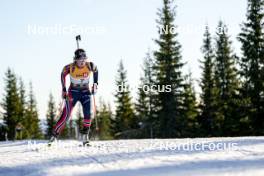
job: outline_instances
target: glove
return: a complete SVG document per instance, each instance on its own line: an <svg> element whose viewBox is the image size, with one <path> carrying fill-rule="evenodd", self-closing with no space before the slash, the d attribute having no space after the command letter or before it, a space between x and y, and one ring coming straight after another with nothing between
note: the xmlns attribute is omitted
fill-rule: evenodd
<svg viewBox="0 0 264 176"><path fill-rule="evenodd" d="M67 93L66 88L63 88L62 93L62 97L64 100L67 96Z"/></svg>
<svg viewBox="0 0 264 176"><path fill-rule="evenodd" d="M91 92L92 94L96 94L97 90L97 83L94 83L92 87L92 91Z"/></svg>

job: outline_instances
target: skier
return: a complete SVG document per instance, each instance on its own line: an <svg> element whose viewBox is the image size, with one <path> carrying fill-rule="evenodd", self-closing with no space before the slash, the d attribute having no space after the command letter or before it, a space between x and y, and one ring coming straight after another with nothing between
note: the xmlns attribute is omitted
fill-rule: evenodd
<svg viewBox="0 0 264 176"><path fill-rule="evenodd" d="M97 68L93 62L88 62L85 50L81 49L77 49L74 54L74 59L73 63L66 65L63 69L61 76L62 92L62 96L65 100L65 105L62 112L60 117L53 129L53 134L49 142L49 144L56 140L58 136L62 131L67 121L70 117L71 112L75 105L78 101L82 104L84 117L83 122L83 128L79 131L83 134L88 134L91 124L91 95L96 93L98 84L98 72ZM68 74L70 75L70 86L68 92L66 88L66 79L65 79ZM93 85L91 91L89 85L89 79L92 72L93 74Z"/></svg>

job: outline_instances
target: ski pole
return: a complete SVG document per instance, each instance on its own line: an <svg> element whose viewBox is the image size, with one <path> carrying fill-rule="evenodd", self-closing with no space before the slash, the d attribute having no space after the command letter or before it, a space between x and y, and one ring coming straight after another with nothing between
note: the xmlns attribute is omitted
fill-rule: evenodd
<svg viewBox="0 0 264 176"><path fill-rule="evenodd" d="M95 96L93 93L93 97L94 111L94 115L96 126L96 131L100 130L99 129L97 120L96 115L96 105L95 100Z"/></svg>

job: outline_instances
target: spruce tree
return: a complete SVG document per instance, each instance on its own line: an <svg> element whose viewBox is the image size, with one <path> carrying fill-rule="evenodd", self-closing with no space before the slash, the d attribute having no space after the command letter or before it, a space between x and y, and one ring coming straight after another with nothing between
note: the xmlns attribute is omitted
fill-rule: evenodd
<svg viewBox="0 0 264 176"><path fill-rule="evenodd" d="M247 103L248 103L245 107L247 111L246 112L251 123L250 127L252 130L251 134L256 135L264 135L264 119L263 121L264 113L264 100L263 96L264 88L264 33L264 23L263 19L264 15L263 9L264 5L264 0L248 0L248 6L247 10L246 21L242 25L242 30L238 37L238 38L242 45L242 51L243 55L240 61L240 65L241 69L240 73L243 81L243 87L241 91L241 96L245 98Z"/></svg>
<svg viewBox="0 0 264 176"><path fill-rule="evenodd" d="M219 112L213 122L214 134L217 136L228 135L226 136L232 135L233 131L237 131L238 125L240 120L238 114L237 110L239 106L238 97L239 83L237 75L237 71L235 63L236 58L232 51L231 46L231 42L227 33L227 29L226 24L225 26L221 20L217 28L221 30L216 32L216 43L215 74L215 78L216 86L219 90L217 97L217 105Z"/></svg>
<svg viewBox="0 0 264 176"><path fill-rule="evenodd" d="M121 59L119 66L117 75L116 79L116 83L117 89L115 93L115 102L116 108L115 112L114 125L114 131L115 135L122 137L124 137L123 134L126 131L137 128L138 127L134 112L130 90L129 91L130 88L127 82L127 73L123 65L123 63ZM125 136L126 138L129 136Z"/></svg>
<svg viewBox="0 0 264 176"><path fill-rule="evenodd" d="M143 66L142 71L143 69L143 74L140 79L140 82L137 94L138 94L137 101L135 104L135 107L137 119L141 124L142 133L141 136L143 138L152 138L153 136L153 125L159 121L155 115L153 99L154 99L154 95L151 89L150 89L154 82L153 73L153 60L151 56L149 51L144 59Z"/></svg>
<svg viewBox="0 0 264 176"><path fill-rule="evenodd" d="M154 130L158 132L158 137L166 138L181 137L179 126L180 128L180 120L182 116L182 112L183 90L184 89L183 82L182 70L183 64L181 60L182 58L180 52L181 46L177 40L177 32L171 32L177 27L174 25L175 15L175 8L172 0L163 0L163 8L159 10L158 14L159 18L157 21L158 27L166 30L160 30L159 38L155 40L158 46L158 50L154 51L154 57L155 61L154 65L155 83L160 88L156 91L155 106L156 112L160 121L156 125L158 126L158 130Z"/></svg>
<svg viewBox="0 0 264 176"><path fill-rule="evenodd" d="M112 118L112 114L111 110L110 105L107 105L101 98L100 101L100 107L98 111L97 117L96 117L98 121L99 139L102 140L107 140L112 139L111 133L110 130L110 119Z"/></svg>
<svg viewBox="0 0 264 176"><path fill-rule="evenodd" d="M196 99L196 95L193 84L193 81L190 72L190 74L186 76L185 81L184 93L183 106L183 116L181 120L181 137L195 137L199 136L199 126L197 118L198 116L198 105Z"/></svg>
<svg viewBox="0 0 264 176"><path fill-rule="evenodd" d="M3 100L2 105L4 112L3 118L5 123L7 126L8 139L14 140L15 139L16 127L19 122L20 119L19 116L21 112L20 110L21 110L19 95L17 85L17 79L15 74L9 67L7 71L5 74L5 92Z"/></svg>
<svg viewBox="0 0 264 176"><path fill-rule="evenodd" d="M25 129L27 132L28 138L35 139L39 139L43 137L43 135L40 126L40 121L38 117L37 105L34 94L33 89L32 83L30 81L30 88L28 98L26 113L25 118L26 116L25 122L26 120Z"/></svg>
<svg viewBox="0 0 264 176"><path fill-rule="evenodd" d="M209 27L207 25L205 31L204 36L203 45L201 49L203 54L203 60L201 61L202 65L201 67L202 69L202 76L200 85L201 89L201 97L200 95L201 102L200 106L201 112L201 114L199 118L199 122L201 126L201 129L202 135L207 136L211 136L213 132L212 130L213 120L217 118L217 114L218 110L216 101L217 101L217 94L219 90L218 89L215 84L214 75L214 52L212 44L212 40L211 35L209 31Z"/></svg>
<svg viewBox="0 0 264 176"><path fill-rule="evenodd" d="M21 127L20 135L20 139L22 138L26 138L26 135L24 125L26 122L24 121L26 121L25 117L26 107L26 92L24 83L21 77L19 79L19 87L18 85L19 89L18 91L19 97L19 116L18 123Z"/></svg>
<svg viewBox="0 0 264 176"><path fill-rule="evenodd" d="M46 134L46 138L50 138L52 135L53 129L55 125L56 121L55 122L56 114L56 103L55 103L53 95L50 92L48 104L48 109L46 115L46 121L47 125Z"/></svg>

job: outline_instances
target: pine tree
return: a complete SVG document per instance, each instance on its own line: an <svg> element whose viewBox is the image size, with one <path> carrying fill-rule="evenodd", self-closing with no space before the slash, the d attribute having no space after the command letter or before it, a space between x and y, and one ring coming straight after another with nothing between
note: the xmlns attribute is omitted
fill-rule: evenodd
<svg viewBox="0 0 264 176"><path fill-rule="evenodd" d="M159 118L159 121L156 125L158 129L153 129L158 132L158 137L167 138L177 137L181 136L179 127L181 122L180 121L182 114L183 88L184 89L183 83L182 68L184 64L181 61L181 57L180 50L181 46L177 40L177 32L171 32L172 29L176 28L174 24L175 14L175 9L172 0L163 0L164 7L158 12L159 18L157 21L158 25L163 29L168 29L166 30L160 30L159 39L155 40L159 48L154 54L155 61L154 65L155 83L159 88L157 92L156 92L155 105L156 112Z"/></svg>
<svg viewBox="0 0 264 176"><path fill-rule="evenodd" d="M204 36L203 45L201 49L204 56L203 55L202 68L202 76L200 86L202 91L201 96L201 105L200 103L201 114L199 120L201 127L201 129L202 135L207 136L211 136L213 133L213 121L217 118L219 110L218 111L219 107L217 107L217 95L219 91L219 88L215 86L214 67L214 52L212 44L212 40L211 35L209 31L209 27L207 25L205 31Z"/></svg>
<svg viewBox="0 0 264 176"><path fill-rule="evenodd" d="M31 81L30 84L30 88L28 98L29 98L27 104L26 115L26 122L25 126L24 126L27 131L28 138L39 139L43 137L43 135L40 126L40 121L38 117L37 105L33 91L33 87Z"/></svg>
<svg viewBox="0 0 264 176"><path fill-rule="evenodd" d="M241 69L240 73L243 80L243 87L241 92L241 96L246 100L247 104L245 107L247 111L244 113L248 114L248 117L251 123L252 133L250 134L257 135L264 135L264 119L263 121L264 113L264 100L263 96L264 88L264 53L264 23L263 19L264 15L263 9L264 5L264 0L248 0L247 17L246 22L243 23L242 28L242 32L240 33L238 38L242 45L243 56L240 60L240 65Z"/></svg>
<svg viewBox="0 0 264 176"><path fill-rule="evenodd" d="M7 71L5 74L5 81L6 85L5 90L5 94L3 100L2 106L4 111L4 121L7 126L8 131L8 139L14 140L15 139L16 127L19 122L20 118L19 117L21 111L20 107L20 102L17 85L17 79L14 72L13 73L9 67Z"/></svg>
<svg viewBox="0 0 264 176"><path fill-rule="evenodd" d="M193 84L193 79L192 81L191 73L188 73L190 74L186 76L185 81L184 93L183 108L183 117L181 121L182 126L181 127L181 137L195 137L199 136L199 126L197 118L198 116L198 107L196 99L196 96Z"/></svg>
<svg viewBox="0 0 264 176"><path fill-rule="evenodd" d="M56 107L53 95L50 92L48 104L48 109L46 115L47 128L46 131L46 138L50 138L52 136L53 128L54 127L56 122L55 123L56 113Z"/></svg>
<svg viewBox="0 0 264 176"><path fill-rule="evenodd" d="M158 118L153 115L155 114L154 107L154 102L153 104L154 95L152 91L151 90L151 86L152 86L154 82L153 71L153 60L151 56L149 51L144 59L143 66L142 71L143 69L143 74L140 79L140 83L138 91L138 96L137 101L135 105L135 107L137 119L141 124L142 133L141 136L142 138L153 137L153 125L158 122Z"/></svg>
<svg viewBox="0 0 264 176"><path fill-rule="evenodd" d="M221 20L217 28L222 30L217 32L216 43L216 47L215 70L215 76L216 86L219 90L217 97L217 105L219 112L213 122L214 134L218 136L224 135L228 136L232 134L232 131L237 131L238 125L240 120L238 115L237 108L239 107L238 100L239 81L238 81L236 65L235 64L236 58L231 49L231 43L228 36L227 32L227 28Z"/></svg>
<svg viewBox="0 0 264 176"><path fill-rule="evenodd" d="M129 86L127 82L127 73L123 65L122 59L119 65L118 74L116 79L116 83L117 89L115 93L115 98L116 98L115 102L116 106L115 116L114 123L114 131L115 135L122 135L119 137L122 137L124 132L127 131L137 128L137 123L135 119L134 108L133 110L132 102L130 94Z"/></svg>

